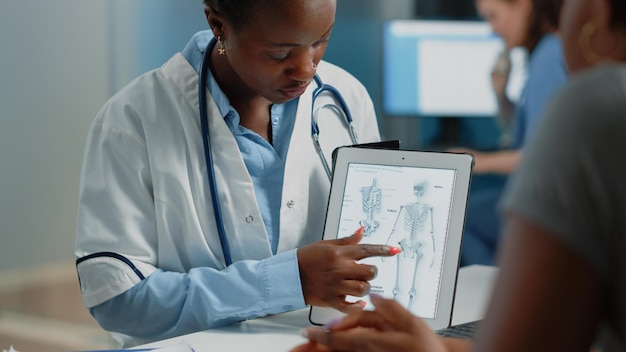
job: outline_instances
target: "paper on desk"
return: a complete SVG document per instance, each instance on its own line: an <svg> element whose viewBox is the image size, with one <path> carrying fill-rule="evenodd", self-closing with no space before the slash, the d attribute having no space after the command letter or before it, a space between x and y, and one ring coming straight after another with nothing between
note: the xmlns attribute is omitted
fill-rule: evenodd
<svg viewBox="0 0 626 352"><path fill-rule="evenodd" d="M179 342L174 345L166 347L159 347L152 349L151 349L145 351L160 352L195 352L193 348L190 345L183 341L184 342Z"/></svg>
<svg viewBox="0 0 626 352"><path fill-rule="evenodd" d="M188 344L186 342L182 341L170 346L164 347L158 347L150 349L146 349L143 351L160 352L195 352L193 348Z"/></svg>
<svg viewBox="0 0 626 352"><path fill-rule="evenodd" d="M121 352L125 351L140 352L148 351L153 352L195 352L193 348L190 345L183 341L170 346L150 348L129 349L119 350L104 350L82 351L83 352ZM17 351L12 351L3 351L6 352L18 352Z"/></svg>

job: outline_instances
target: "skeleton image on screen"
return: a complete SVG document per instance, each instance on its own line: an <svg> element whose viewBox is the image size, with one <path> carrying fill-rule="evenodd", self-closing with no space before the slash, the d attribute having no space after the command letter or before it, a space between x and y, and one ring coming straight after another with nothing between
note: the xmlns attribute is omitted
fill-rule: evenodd
<svg viewBox="0 0 626 352"><path fill-rule="evenodd" d="M340 217L337 230L337 238L351 236L359 226L364 226L367 234L360 242L366 244L383 244L401 248L402 252L393 257L374 257L361 259L359 263L374 265L378 268L378 275L370 281L371 292L396 300L415 315L426 318L434 318L437 310L440 286L455 176L454 171L447 169L378 165L354 163L349 166L342 195ZM368 298L350 296L346 298L351 302ZM365 308L370 310L373 306L369 301Z"/></svg>
<svg viewBox="0 0 626 352"><path fill-rule="evenodd" d="M410 311L419 289L417 283L418 269L423 266L432 267L435 255L435 251L433 207L429 204L421 202L428 187L427 181L414 184L413 193L415 197L415 202L407 204L401 206L391 232L387 241L388 245L401 246L402 252L395 257L397 261L395 287L393 289L393 297ZM405 278L412 278L410 281Z"/></svg>
<svg viewBox="0 0 626 352"><path fill-rule="evenodd" d="M381 209L381 189L376 186L377 181L375 177L370 186L361 187L360 190L362 198L362 209L366 216L367 217L359 222L361 226L364 226L364 236L368 237L380 226L380 222L374 218L374 213L380 213Z"/></svg>

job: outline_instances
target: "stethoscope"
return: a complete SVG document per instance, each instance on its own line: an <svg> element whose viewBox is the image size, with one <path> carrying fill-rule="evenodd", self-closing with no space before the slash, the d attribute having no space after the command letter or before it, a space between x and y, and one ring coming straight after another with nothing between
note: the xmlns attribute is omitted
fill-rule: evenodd
<svg viewBox="0 0 626 352"><path fill-rule="evenodd" d="M212 39L205 50L201 67L198 91L199 103L199 110L201 125L201 131L203 138L203 145L209 186L212 196L212 202L216 224L226 266L232 265L232 259L228 241L226 237L221 208L215 177L215 173L210 142L210 137L208 129L208 118L206 92L208 73L212 49L216 43L216 39ZM317 115L320 110L326 108L330 108L338 111L345 119L350 137L353 144L357 144L358 141L351 114L346 102L340 93L335 87L323 83L317 74L312 77L318 87L312 92L311 126L312 138L316 151L319 156L329 180L333 177L330 166L326 158L323 153L319 140L320 131L317 120ZM315 109L315 100L324 92L330 93L337 102L339 107L329 103Z"/></svg>

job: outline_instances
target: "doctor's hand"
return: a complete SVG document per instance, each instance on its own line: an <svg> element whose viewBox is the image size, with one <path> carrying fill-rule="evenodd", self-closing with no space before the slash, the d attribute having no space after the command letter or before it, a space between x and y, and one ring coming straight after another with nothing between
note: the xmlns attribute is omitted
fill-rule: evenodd
<svg viewBox="0 0 626 352"><path fill-rule="evenodd" d="M356 231L352 236L334 240L327 240L318 242L299 248L297 254L302 288L306 304L315 306L330 307L334 308L345 313L362 309L365 301L349 302L345 300L346 296L362 297L368 294L370 290L369 281L375 278L377 274L377 266L356 263L362 259L375 256L392 256L400 252L400 248L385 245L359 244L363 236L363 227Z"/></svg>
<svg viewBox="0 0 626 352"><path fill-rule="evenodd" d="M467 351L470 346L468 342L454 339L445 339L435 335L432 331L420 318L416 317L394 300L384 298L378 295L370 295L371 300L375 307L375 311L357 311L336 322L332 323L324 328L307 328L302 333L310 342L296 347L290 352L352 351L381 351L417 352L424 351Z"/></svg>

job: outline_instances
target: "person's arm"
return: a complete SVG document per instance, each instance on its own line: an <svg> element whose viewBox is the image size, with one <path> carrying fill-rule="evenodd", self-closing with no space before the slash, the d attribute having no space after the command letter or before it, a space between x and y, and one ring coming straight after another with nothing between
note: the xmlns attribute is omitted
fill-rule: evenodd
<svg viewBox="0 0 626 352"><path fill-rule="evenodd" d="M127 291L89 310L104 329L150 340L157 340L267 315L305 307L302 297L297 266L296 250L292 250L261 261L239 261L221 271L207 267L193 268L187 273L181 273L158 270Z"/></svg>
<svg viewBox="0 0 626 352"><path fill-rule="evenodd" d="M471 153L474 157L474 165L473 172L479 174L484 174L488 173L495 174L509 174L515 171L522 157L522 150L506 150L491 152L482 152L470 149L462 148L451 148L449 152L462 152Z"/></svg>
<svg viewBox="0 0 626 352"><path fill-rule="evenodd" d="M475 163L473 171L476 173L510 174L516 169L522 156L522 150L502 150L504 151L490 152L474 152Z"/></svg>
<svg viewBox="0 0 626 352"><path fill-rule="evenodd" d="M497 98L498 111L496 117L502 131L508 131L509 128L514 117L515 108L516 108L515 104L505 95L499 96Z"/></svg>
<svg viewBox="0 0 626 352"><path fill-rule="evenodd" d="M474 350L483 352L494 351L589 351L599 322L605 290L604 284L599 275L587 261L557 240L558 236L552 234L546 229L513 214L509 216L505 242L500 253L500 271L489 307L477 339Z"/></svg>
<svg viewBox="0 0 626 352"><path fill-rule="evenodd" d="M498 110L495 117L502 132L507 132L510 128L514 116L516 107L514 103L510 100L506 94L506 87L509 79L508 72L504 74L499 72L492 72L491 76L493 89L494 88Z"/></svg>
<svg viewBox="0 0 626 352"><path fill-rule="evenodd" d="M494 66L491 72L491 81L493 90L495 94L498 110L495 118L502 134L500 144L501 142L502 147L507 147L510 142L510 128L515 112L516 105L507 97L506 90L508 85L511 69L510 50L503 50L497 58Z"/></svg>
<svg viewBox="0 0 626 352"><path fill-rule="evenodd" d="M161 339L230 324L235 322L305 307L305 302L310 305L329 306L344 311L360 309L359 302L349 303L344 300L345 295L363 296L369 292L369 282L376 274L376 267L355 263L359 260L371 256L390 256L399 252L398 248L378 245L358 244L362 237L362 229L352 236L335 240L321 241L259 261L239 261L222 270L205 267L192 268L188 273L167 272L159 269L127 291L89 310L104 329L140 338L151 340Z"/></svg>

